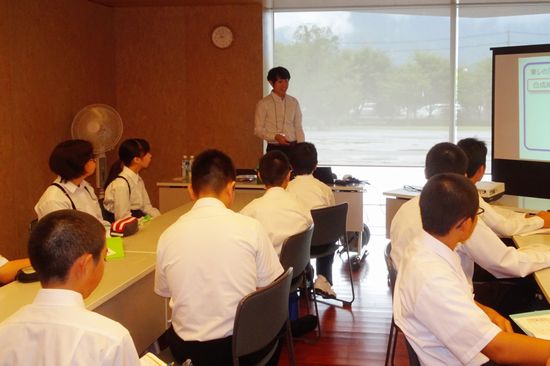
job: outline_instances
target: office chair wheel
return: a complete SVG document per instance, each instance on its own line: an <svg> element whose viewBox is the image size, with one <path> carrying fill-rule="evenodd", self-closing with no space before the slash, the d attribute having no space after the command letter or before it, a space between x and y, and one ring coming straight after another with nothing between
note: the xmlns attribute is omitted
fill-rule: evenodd
<svg viewBox="0 0 550 366"><path fill-rule="evenodd" d="M357 255L350 258L351 262L352 269L355 271L360 269L361 263L361 256Z"/></svg>

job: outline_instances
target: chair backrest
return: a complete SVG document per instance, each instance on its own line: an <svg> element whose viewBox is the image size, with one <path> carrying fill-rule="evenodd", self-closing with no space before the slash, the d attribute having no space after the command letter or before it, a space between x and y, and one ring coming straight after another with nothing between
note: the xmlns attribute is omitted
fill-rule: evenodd
<svg viewBox="0 0 550 366"><path fill-rule="evenodd" d="M397 269L396 269L393 261L390 256L391 252L391 242L387 244L384 255L389 277L391 291L393 296L395 285L397 274Z"/></svg>
<svg viewBox="0 0 550 366"><path fill-rule="evenodd" d="M311 246L322 245L329 243L335 242L343 238L347 243L346 234L346 223L348 204L345 203L335 205L311 210L314 225L314 229L311 241Z"/></svg>
<svg viewBox="0 0 550 366"><path fill-rule="evenodd" d="M310 253L311 241L314 226L312 225L304 231L288 237L283 243L280 256L280 260L281 264L285 270L292 267L294 272L294 277L300 276L310 261Z"/></svg>
<svg viewBox="0 0 550 366"><path fill-rule="evenodd" d="M395 288L395 284L397 275L397 270L393 261L391 258L391 242L387 244L384 254L385 259L387 267L390 284L390 288L392 293L392 299L393 297ZM405 342L410 366L420 366L420 362L416 353L406 338L405 337ZM393 323L393 317L392 320Z"/></svg>
<svg viewBox="0 0 550 366"><path fill-rule="evenodd" d="M239 303L237 307L234 325L232 342L233 352L233 364L238 366L238 357L258 351L267 346L270 342L274 340L288 320L288 302L290 285L292 277L293 269L289 267L284 273L271 284L244 297ZM265 359L269 359L274 353L270 352L266 355ZM277 342L275 342L273 350L277 347ZM257 364L263 364L261 361Z"/></svg>

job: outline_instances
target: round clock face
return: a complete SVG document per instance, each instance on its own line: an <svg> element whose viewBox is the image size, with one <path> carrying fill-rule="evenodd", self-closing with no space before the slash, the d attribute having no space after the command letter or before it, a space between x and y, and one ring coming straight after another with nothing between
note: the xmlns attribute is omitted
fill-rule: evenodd
<svg viewBox="0 0 550 366"><path fill-rule="evenodd" d="M211 38L214 45L219 48L227 48L232 44L233 40L233 32L229 27L225 26L218 26L212 31Z"/></svg>

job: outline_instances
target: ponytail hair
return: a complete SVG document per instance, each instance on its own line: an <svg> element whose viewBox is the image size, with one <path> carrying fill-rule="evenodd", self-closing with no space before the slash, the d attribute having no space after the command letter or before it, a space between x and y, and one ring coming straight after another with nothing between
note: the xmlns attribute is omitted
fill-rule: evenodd
<svg viewBox="0 0 550 366"><path fill-rule="evenodd" d="M119 159L111 166L108 177L103 185L105 189L120 173L123 169L124 166L129 166L135 157L142 157L146 155L150 150L150 146L148 142L144 139L136 138L128 139L121 143L119 147L118 153Z"/></svg>

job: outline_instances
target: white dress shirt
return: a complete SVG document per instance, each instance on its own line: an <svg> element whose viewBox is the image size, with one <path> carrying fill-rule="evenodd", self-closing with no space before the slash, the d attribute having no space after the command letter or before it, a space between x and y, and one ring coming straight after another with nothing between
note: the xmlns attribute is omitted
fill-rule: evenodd
<svg viewBox="0 0 550 366"><path fill-rule="evenodd" d="M300 203L295 195L285 190L281 187L273 187L268 189L262 197L253 200L240 211L241 214L255 218L264 226L276 252L280 255L283 242L289 237L305 230L310 227L313 222L310 211Z"/></svg>
<svg viewBox="0 0 550 366"><path fill-rule="evenodd" d="M278 144L275 138L275 134L284 134L289 141L304 142L305 138L302 126L302 116L299 104L297 99L287 94L282 98L272 91L271 93L259 101L256 106L254 134L258 137L270 143Z"/></svg>
<svg viewBox="0 0 550 366"><path fill-rule="evenodd" d="M159 239L157 251L157 262L155 274L155 292L164 297L171 297L170 304L172 311L172 324L176 333L185 341L205 341L223 338L232 335L236 308L241 299L258 288L266 286L278 277L283 271L277 255L262 225L255 219L236 213L225 207L222 202L214 198L202 198L197 200L192 209L182 216L163 233Z"/></svg>
<svg viewBox="0 0 550 366"><path fill-rule="evenodd" d="M84 303L81 295L74 291L59 289L41 289L32 304L24 306L6 320L0 324L0 366L27 365L58 366L86 366L90 365L105 366L136 366L140 365L137 353L131 337L127 329L117 322L91 311L85 309Z"/></svg>
<svg viewBox="0 0 550 366"><path fill-rule="evenodd" d="M545 251L538 248L525 248L517 249L505 245L498 237L482 220L478 220L477 224L470 238L463 245L459 245L455 250L461 258L463 270L471 282L475 262L498 278L523 277L531 273L544 268L550 267L550 251ZM392 221L390 231L390 238L392 245L391 257L395 264L399 266L405 249L413 239L423 233L419 203L419 197L414 197L400 207Z"/></svg>
<svg viewBox="0 0 550 366"><path fill-rule="evenodd" d="M310 210L317 208L332 206L335 204L335 199L332 190L329 186L315 178L313 175L298 175L288 183L287 191L293 193L304 206Z"/></svg>
<svg viewBox="0 0 550 366"><path fill-rule="evenodd" d="M544 220L540 217L536 216L530 217L525 217L525 213L521 213L488 204L480 195L479 199L480 205L485 211L481 216L482 220L500 237L510 237L514 235L523 233L539 229L544 226Z"/></svg>
<svg viewBox="0 0 550 366"><path fill-rule="evenodd" d="M53 181L63 187L65 192L69 195L70 200L66 195L59 187L50 185L45 191L34 208L38 218L39 219L51 212L66 209L72 209L71 199L77 210L88 213L97 218L100 222L104 223L98 199L92 186L85 180L78 186L71 182L62 182L60 177Z"/></svg>
<svg viewBox="0 0 550 366"><path fill-rule="evenodd" d="M426 232L422 232L421 236L411 241L404 252L398 271L393 303L394 321L404 333L417 354L422 365L436 366L469 365L481 365L489 360L480 351L501 331L474 302L472 288L461 267L458 255Z"/></svg>
<svg viewBox="0 0 550 366"><path fill-rule="evenodd" d="M128 167L124 166L119 175L125 178L126 180L119 178L113 180L107 187L105 193L104 205L105 209L114 214L116 220L131 216L131 210L140 210L149 215L155 217L160 215L160 211L156 208L152 206L142 178ZM130 186L130 192L127 190Z"/></svg>

